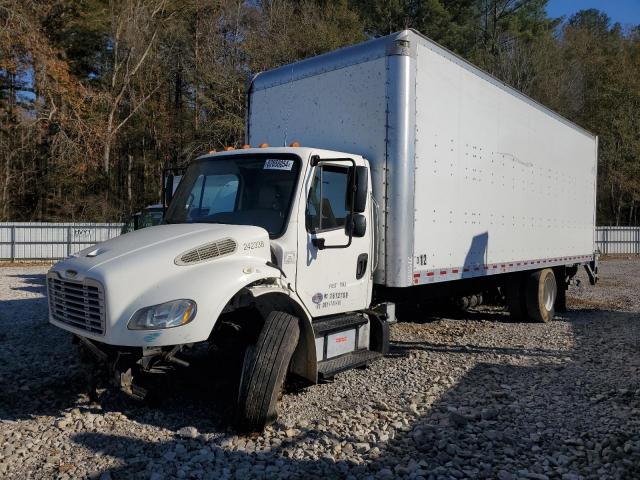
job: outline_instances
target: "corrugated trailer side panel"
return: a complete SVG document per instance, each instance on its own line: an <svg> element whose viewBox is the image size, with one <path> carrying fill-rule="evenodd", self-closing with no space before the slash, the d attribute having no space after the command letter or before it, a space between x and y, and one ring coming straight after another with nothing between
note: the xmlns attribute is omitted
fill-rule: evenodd
<svg viewBox="0 0 640 480"><path fill-rule="evenodd" d="M596 138L507 87L431 42L419 38L416 53L416 144L414 269L412 284L418 284L535 268L541 265L561 264L590 260L594 250L595 183L597 151Z"/></svg>

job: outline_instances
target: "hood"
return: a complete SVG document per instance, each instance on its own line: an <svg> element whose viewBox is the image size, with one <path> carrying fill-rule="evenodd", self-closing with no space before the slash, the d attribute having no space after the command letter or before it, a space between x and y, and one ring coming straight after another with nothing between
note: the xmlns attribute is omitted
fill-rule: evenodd
<svg viewBox="0 0 640 480"><path fill-rule="evenodd" d="M94 277L104 269L127 265L127 271L134 265L144 266L150 262L157 266L164 264L168 267L173 265L177 257L198 247L221 240L232 239L237 245L234 254L254 254L258 252L242 250L249 246L252 241L262 240L267 248L269 244L268 233L260 227L235 225L211 224L170 224L150 227L125 234L83 250L55 265L53 270L59 270L58 266L76 271L79 281L85 276Z"/></svg>
<svg viewBox="0 0 640 480"><path fill-rule="evenodd" d="M243 225L231 225L190 223L171 225L159 225L138 230L120 236L81 251L70 258L82 258L91 263L90 270L125 257L133 257L152 253L161 252L163 256L171 256L172 261L178 255L195 247L208 243L229 238L235 240L240 251L240 244L256 237L264 237L268 233L262 228Z"/></svg>

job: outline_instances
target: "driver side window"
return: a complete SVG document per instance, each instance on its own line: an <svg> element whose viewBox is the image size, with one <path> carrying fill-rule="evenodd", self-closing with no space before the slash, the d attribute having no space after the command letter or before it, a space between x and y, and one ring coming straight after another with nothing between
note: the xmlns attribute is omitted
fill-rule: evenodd
<svg viewBox="0 0 640 480"><path fill-rule="evenodd" d="M340 228L344 228L348 212L346 199L348 182L348 168L325 165L316 167L306 207L306 220L307 230L311 232L318 232Z"/></svg>

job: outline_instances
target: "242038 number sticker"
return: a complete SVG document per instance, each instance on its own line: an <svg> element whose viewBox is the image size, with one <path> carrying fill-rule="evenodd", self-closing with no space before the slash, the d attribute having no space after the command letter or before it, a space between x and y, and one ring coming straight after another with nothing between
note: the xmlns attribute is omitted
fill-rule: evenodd
<svg viewBox="0 0 640 480"><path fill-rule="evenodd" d="M243 246L243 250L251 250L261 248L265 247L264 246L264 241L255 241L253 242L244 243Z"/></svg>

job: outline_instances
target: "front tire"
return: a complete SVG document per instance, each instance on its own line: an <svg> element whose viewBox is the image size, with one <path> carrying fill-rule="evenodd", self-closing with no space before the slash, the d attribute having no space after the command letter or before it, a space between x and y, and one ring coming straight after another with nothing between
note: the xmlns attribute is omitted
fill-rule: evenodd
<svg viewBox="0 0 640 480"><path fill-rule="evenodd" d="M261 431L268 424L274 421L277 417L277 403L288 368L292 356L297 344L299 336L299 324L297 318L284 312L275 311L270 313L267 318L255 346L249 346L245 357L239 389L237 421L239 428L244 431Z"/></svg>

